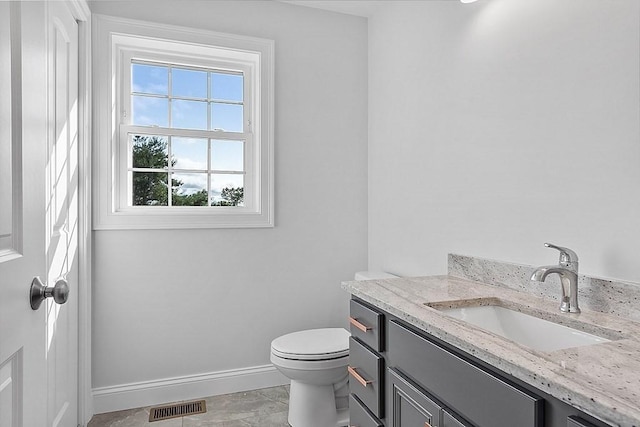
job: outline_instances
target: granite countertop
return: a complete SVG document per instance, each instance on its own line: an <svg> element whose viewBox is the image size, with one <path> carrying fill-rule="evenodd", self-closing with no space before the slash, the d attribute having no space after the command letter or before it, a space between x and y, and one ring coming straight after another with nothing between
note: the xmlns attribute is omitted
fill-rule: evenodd
<svg viewBox="0 0 640 427"><path fill-rule="evenodd" d="M558 302L527 293L449 276L422 277L343 282L342 287L353 295L382 309L442 340L588 414L616 426L640 427L640 323L623 318L583 309L581 314L566 314L558 312ZM477 305L477 300L485 298L499 299L502 306L527 313L610 339L610 342L549 352L543 352L531 349L447 315L425 304L445 305L449 303L456 306Z"/></svg>

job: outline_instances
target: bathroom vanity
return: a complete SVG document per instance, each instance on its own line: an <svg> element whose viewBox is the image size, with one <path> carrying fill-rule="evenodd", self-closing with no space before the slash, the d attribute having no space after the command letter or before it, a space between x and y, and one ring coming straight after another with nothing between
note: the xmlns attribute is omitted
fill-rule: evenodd
<svg viewBox="0 0 640 427"><path fill-rule="evenodd" d="M640 426L640 323L601 313L559 314L553 301L526 293L448 276L436 276L359 282L346 282L342 285L352 296L350 303L350 425L362 427L571 427ZM579 331L603 337L603 342L547 351L533 349L446 314L445 306L476 306L482 304L499 304L515 311L523 311Z"/></svg>

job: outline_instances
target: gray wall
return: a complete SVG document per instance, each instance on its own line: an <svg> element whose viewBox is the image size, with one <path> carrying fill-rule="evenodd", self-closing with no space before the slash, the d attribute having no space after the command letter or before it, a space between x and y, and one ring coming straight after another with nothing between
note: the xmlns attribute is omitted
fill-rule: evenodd
<svg viewBox="0 0 640 427"><path fill-rule="evenodd" d="M91 2L93 12L274 39L276 43L276 228L260 230L106 231L95 232L93 382L98 387L267 364L270 339L280 334L302 328L345 325L347 299L338 283L367 266L367 104L369 113L368 179L369 268L409 275L445 273L448 251L525 264L555 263L556 254L542 247L544 240L566 245L580 253L582 273L640 282L640 194L639 3L634 0L483 0L466 6L457 1L385 2L369 21L367 90L367 21L360 18L274 2L126 1Z"/></svg>
<svg viewBox="0 0 640 427"><path fill-rule="evenodd" d="M469 5L454 1L388 2L369 22L369 267L406 275L445 274L448 251L517 263L544 265L557 262L557 253L541 246L546 240L571 247L580 255L582 273L640 282L640 237L639 2L635 0L483 0Z"/></svg>
<svg viewBox="0 0 640 427"><path fill-rule="evenodd" d="M93 387L101 387L269 364L269 342L277 336L299 329L346 325L348 297L340 288L340 281L351 279L355 271L367 268L367 222L367 26L366 19L273 2L159 0L91 2L92 12L272 39L276 42L275 81L275 157L276 227L272 229L129 231L95 231L93 314Z"/></svg>

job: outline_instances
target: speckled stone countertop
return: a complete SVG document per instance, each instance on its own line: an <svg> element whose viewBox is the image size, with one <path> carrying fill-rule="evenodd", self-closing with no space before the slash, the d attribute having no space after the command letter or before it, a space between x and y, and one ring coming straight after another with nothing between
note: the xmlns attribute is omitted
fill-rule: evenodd
<svg viewBox="0 0 640 427"><path fill-rule="evenodd" d="M628 319L587 310L579 314L566 314L558 312L558 302L527 293L449 276L430 276L425 277L343 282L342 287L351 294L372 304L514 377L605 422L617 426L640 427L640 323ZM609 342L587 346L565 349L546 353L531 349L447 315L425 304L452 306L478 305L478 300L487 298L500 305L613 340Z"/></svg>

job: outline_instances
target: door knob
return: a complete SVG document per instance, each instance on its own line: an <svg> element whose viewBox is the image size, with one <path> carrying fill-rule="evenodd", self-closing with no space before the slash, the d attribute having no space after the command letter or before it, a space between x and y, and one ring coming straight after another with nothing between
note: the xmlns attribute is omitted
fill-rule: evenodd
<svg viewBox="0 0 640 427"><path fill-rule="evenodd" d="M52 297L57 304L64 304L68 300L69 288L66 280L62 279L57 280L53 287L47 287L44 285L39 277L35 277L32 282L30 290L30 305L33 310L37 310L46 298Z"/></svg>

